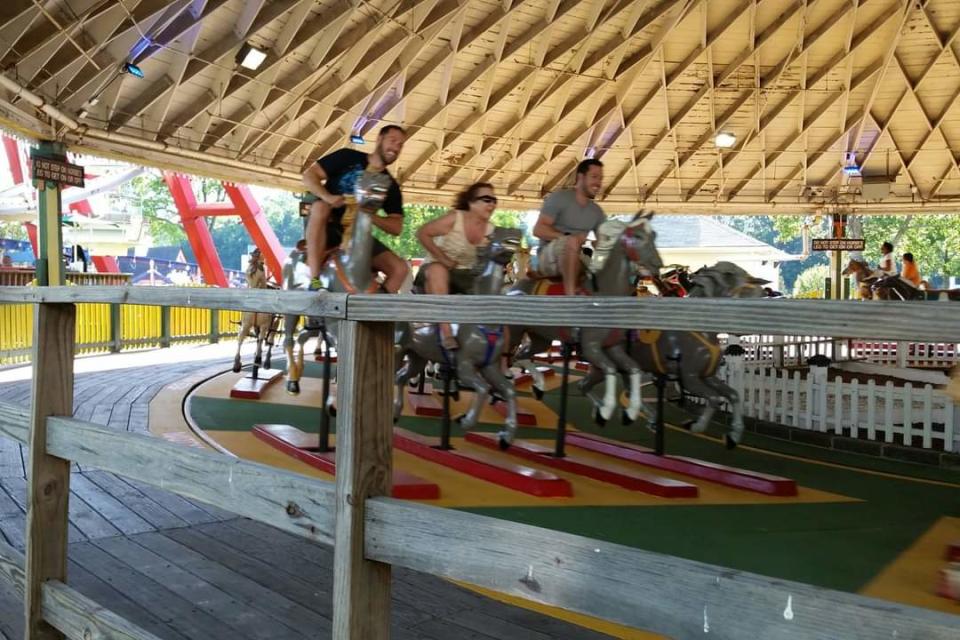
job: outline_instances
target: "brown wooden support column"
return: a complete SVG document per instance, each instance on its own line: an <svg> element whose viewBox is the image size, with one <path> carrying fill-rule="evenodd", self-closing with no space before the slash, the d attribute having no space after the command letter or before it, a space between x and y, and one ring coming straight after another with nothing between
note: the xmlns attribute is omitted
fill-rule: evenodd
<svg viewBox="0 0 960 640"><path fill-rule="evenodd" d="M34 310L32 399L29 466L27 472L26 561L25 610L25 640L55 640L65 636L41 619L41 593L43 582L50 580L66 582L70 462L47 454L47 416L73 416L74 360L76 307L72 304L46 304L36 305Z"/></svg>
<svg viewBox="0 0 960 640"><path fill-rule="evenodd" d="M367 498L390 495L392 474L392 415L394 356L394 324L389 322L363 322L341 321L338 342L339 377L337 398L336 483L336 514L334 560L334 597L333 640L385 640L389 639L391 565L365 559L364 545L365 502Z"/></svg>

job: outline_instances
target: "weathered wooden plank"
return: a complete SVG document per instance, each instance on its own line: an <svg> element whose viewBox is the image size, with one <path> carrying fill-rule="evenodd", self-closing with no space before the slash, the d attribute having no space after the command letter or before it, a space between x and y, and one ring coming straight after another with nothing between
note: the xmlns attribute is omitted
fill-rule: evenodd
<svg viewBox="0 0 960 640"><path fill-rule="evenodd" d="M833 639L839 634L848 639L891 637L933 640L956 639L960 617L762 576L612 544L560 532L453 511L379 498L367 501L366 556L372 559L467 582L677 638L702 637L706 628L711 637L737 639L748 637L771 639Z"/></svg>
<svg viewBox="0 0 960 640"><path fill-rule="evenodd" d="M0 287L0 303L75 303L80 302L132 304L254 311L273 313L343 318L346 310L346 294L322 292L306 292L260 289L160 287L155 288L133 287L85 286L81 287Z"/></svg>
<svg viewBox="0 0 960 640"><path fill-rule="evenodd" d="M191 639L201 638L213 640L237 640L236 631L202 611L197 610L194 603L177 596L160 584L138 572L90 543L81 543L70 546L70 559L91 573L109 580L110 584L123 593L136 604L148 609L178 632Z"/></svg>
<svg viewBox="0 0 960 640"><path fill-rule="evenodd" d="M957 341L960 337L960 314L937 312L952 303L916 302L876 302L769 299L744 299L596 297L586 298L515 296L498 299L495 305L482 296L461 296L453 305L447 295L390 296L357 294L349 297L347 318L358 321L381 321L387 318L393 321L456 322L595 327L627 327L725 332L739 334L769 334L851 336L904 340Z"/></svg>
<svg viewBox="0 0 960 640"><path fill-rule="evenodd" d="M187 528L165 531L165 536L195 550L210 559L286 597L314 613L324 621L314 628L315 634L329 634L332 629L332 591L330 587L332 572L315 566L303 553L290 553L287 542L293 540L299 542L303 540L274 530L275 537L267 544L260 540L248 550L243 550L236 544L235 529L227 528L223 523L199 528ZM313 555L321 553L332 556L332 551L313 545Z"/></svg>
<svg viewBox="0 0 960 640"><path fill-rule="evenodd" d="M21 546L25 548L25 534L26 528L25 521L27 505L27 497L26 480L23 478L8 478L0 481L0 485L17 504L23 513L23 518L20 522L22 528L20 536L23 541ZM68 527L69 531L68 542L82 541L87 539L87 536L71 521ZM70 510L70 518L77 518L77 510L89 508L78 499L77 501L71 501ZM110 523L106 523L108 527Z"/></svg>
<svg viewBox="0 0 960 640"><path fill-rule="evenodd" d="M210 523L222 520L205 509L204 505L200 505L169 491L127 478L121 478L120 480L130 485L164 508L191 525Z"/></svg>
<svg viewBox="0 0 960 640"><path fill-rule="evenodd" d="M48 417L73 415L73 369L76 308L71 304L40 304L34 310L33 349L32 353L33 371L31 393L32 398L30 432L27 443L31 449L27 477L25 619L25 636L27 640L56 640L64 636L43 620L41 601L44 583L48 581L65 581L68 534L68 512L70 489L70 460L50 455L47 450L48 434Z"/></svg>
<svg viewBox="0 0 960 640"><path fill-rule="evenodd" d="M221 507L233 513L260 520L312 540L333 544L334 484L259 464L205 451L180 446L143 434L125 433L67 418L51 418L48 422L47 451L52 455L151 484L184 496Z"/></svg>
<svg viewBox="0 0 960 640"><path fill-rule="evenodd" d="M188 503L178 503L160 492L150 493L151 497L164 502L194 522L208 522L218 519L225 509L231 513L259 519L312 540L332 544L334 487L329 483L214 453L185 448L143 434L123 433L96 425L70 419L60 423L51 423L47 426L56 442L48 441L48 450L51 454L159 487L209 504L209 512L199 513ZM18 440L25 437L27 431L20 408L0 403L0 435Z"/></svg>
<svg viewBox="0 0 960 640"><path fill-rule="evenodd" d="M128 483L111 474L100 471L87 471L84 476L127 507L139 517L150 524L152 528L161 529L186 526L187 522L163 507Z"/></svg>
<svg viewBox="0 0 960 640"><path fill-rule="evenodd" d="M190 640L174 630L167 624L155 615L149 608L141 606L110 584L110 576L99 577L86 570L71 559L68 564L69 586L92 600L109 606L110 610L128 620L135 623L147 631L155 634L167 640Z"/></svg>
<svg viewBox="0 0 960 640"><path fill-rule="evenodd" d="M229 595L238 602L234 606L259 612L259 617L268 621L271 627L276 629L276 635L288 632L306 636L315 636L325 629L329 633L330 621L279 593L221 564L215 559L208 558L204 554L165 535L158 532L138 535L133 538L136 543Z"/></svg>
<svg viewBox="0 0 960 640"><path fill-rule="evenodd" d="M194 604L197 610L203 611L232 629L238 637L260 640L280 639L299 640L300 634L257 613L252 607L212 584L194 572L185 570L151 551L131 538L118 537L94 541L95 545L144 576L162 585L172 593Z"/></svg>
<svg viewBox="0 0 960 640"><path fill-rule="evenodd" d="M25 471L21 455L21 447L20 443L5 438L0 440L0 479L10 477L14 477L21 478L25 477Z"/></svg>
<svg viewBox="0 0 960 640"><path fill-rule="evenodd" d="M71 476L71 491L73 495L78 496L85 502L97 513L102 516L122 533L126 535L154 530L155 528L133 511L122 504L118 500L82 474L78 473Z"/></svg>
<svg viewBox="0 0 960 640"><path fill-rule="evenodd" d="M338 369L336 475L336 543L334 549L334 607L333 640L387 640L389 636L391 570L389 565L371 561L364 556L364 519L366 499L376 496L390 495L392 474L392 373L394 369L394 324L390 322L363 323L341 322L338 344L339 362L347 364Z"/></svg>
<svg viewBox="0 0 960 640"><path fill-rule="evenodd" d="M50 580L42 583L39 607L43 620L52 628L70 638L87 638L101 640L161 640L156 636L124 619L58 580ZM27 582L24 556L8 545L0 545L0 579L13 587L15 592L22 598L25 594Z"/></svg>

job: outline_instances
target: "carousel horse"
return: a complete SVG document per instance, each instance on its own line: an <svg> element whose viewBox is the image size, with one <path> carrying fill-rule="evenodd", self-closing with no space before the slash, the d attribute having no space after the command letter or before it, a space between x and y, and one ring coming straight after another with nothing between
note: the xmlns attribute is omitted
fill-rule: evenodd
<svg viewBox="0 0 960 640"><path fill-rule="evenodd" d="M273 314L267 313L244 312L241 316L237 342L237 349L233 365L233 371L238 372L242 370L241 348L244 341L253 330L256 341L256 349L254 359L255 370L262 366L266 369L271 369L271 359L274 337L278 328L279 318ZM261 259L252 259L246 271L246 280L248 288L254 288L258 289L269 288L263 263ZM263 349L264 343L267 347L265 355Z"/></svg>
<svg viewBox="0 0 960 640"><path fill-rule="evenodd" d="M684 391L704 399L706 406L696 422L692 422L691 431L699 433L706 429L715 412L725 400L732 408L732 422L727 437L727 446L732 449L741 439L744 428L741 402L738 393L720 380L716 374L722 360L717 334L691 331L638 330L629 336L629 354L645 372L677 379ZM762 286L769 281L752 277L741 268L731 262L719 262L713 266L698 270L692 277L688 298L721 297L756 298L764 296ZM593 366L586 376L577 384L585 394L603 379L603 372Z"/></svg>
<svg viewBox="0 0 960 640"><path fill-rule="evenodd" d="M870 267L865 260L851 257L847 265L842 272L843 277L853 275L860 294L860 299L865 300L869 300L873 299L873 295L872 284L879 278L884 277L883 273Z"/></svg>
<svg viewBox="0 0 960 640"><path fill-rule="evenodd" d="M531 252L529 247L518 247L511 262L508 266L504 283L511 286L527 276L530 266L530 258Z"/></svg>
<svg viewBox="0 0 960 640"><path fill-rule="evenodd" d="M660 275L657 285L660 290L660 295L664 297L686 297L692 286L688 268L682 265L670 265L666 271Z"/></svg>
<svg viewBox="0 0 960 640"><path fill-rule="evenodd" d="M640 269L657 275L663 263L655 245L655 234L650 223L653 214L640 212L629 222L610 218L600 225L588 274L582 284L591 296L630 296L635 292L634 273ZM642 408L640 397L641 369L628 355L622 329L584 328L579 333L579 355L604 373L606 383L604 397L589 396L595 406L594 420L599 424L605 424L617 407L617 385L618 369L629 372L629 404L624 413L624 422L629 423L638 417ZM533 377L533 391L538 398L543 397L544 379L531 359L534 355L548 350L553 341L558 340L568 343L576 341L570 329L563 327L538 326L513 327L509 331L513 364L529 371ZM557 290L559 296L564 289L551 279L525 279L510 289L509 295L534 295Z"/></svg>
<svg viewBox="0 0 960 640"><path fill-rule="evenodd" d="M472 429L478 423L481 411L489 397L491 388L507 403L507 416L504 429L498 435L501 448L506 448L513 442L517 427L516 397L512 383L500 371L500 360L505 341L503 327L471 324L460 324L456 329L456 338L460 346L455 352L442 349L436 323L408 323L398 327L396 389L393 417L398 420L403 410L405 385L414 377L423 375L427 362L446 364L456 372L458 382L474 389L474 398L466 413L457 419L463 429ZM501 295L506 268L520 244L522 233L516 229L498 227L490 234L488 245L477 249L477 266L472 295Z"/></svg>
<svg viewBox="0 0 960 640"><path fill-rule="evenodd" d="M333 251L320 275L324 290L344 293L373 292L380 289L372 271L373 217L384 201L390 185L390 179L387 174L366 172L357 180L354 194L347 198L347 210L343 217L344 223L349 225L344 232L344 241L340 248ZM303 373L304 346L311 337L321 337L327 345L335 346L337 323L328 324L321 318L310 318L295 339L300 348L294 356L292 338L288 337L285 342L290 341L288 353L287 392L295 395L299 393L299 381Z"/></svg>
<svg viewBox="0 0 960 640"><path fill-rule="evenodd" d="M871 286L874 298L880 300L906 301L911 300L926 300L953 301L960 300L960 289L926 289L917 287L911 282L898 275L888 275L880 278L873 282Z"/></svg>

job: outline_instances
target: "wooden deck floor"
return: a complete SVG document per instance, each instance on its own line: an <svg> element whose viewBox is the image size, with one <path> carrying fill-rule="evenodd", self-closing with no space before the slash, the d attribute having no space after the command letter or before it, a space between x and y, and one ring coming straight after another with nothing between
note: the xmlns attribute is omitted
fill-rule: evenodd
<svg viewBox="0 0 960 640"><path fill-rule="evenodd" d="M69 585L162 638L252 640L329 637L332 613L332 550L272 528L101 471L76 467L71 477ZM498 603L434 577L395 568L391 636L396 639L475 640L505 640L596 639L609 637L544 615ZM204 369L216 370L228 367L222 347L210 347L210 359L76 374L75 416L121 430L147 432L147 404L166 385ZM10 545L23 549L25 516L24 446L0 437L0 533ZM0 638L22 638L22 603L0 579ZM5 381L0 375L0 401L27 406L29 402L29 380Z"/></svg>

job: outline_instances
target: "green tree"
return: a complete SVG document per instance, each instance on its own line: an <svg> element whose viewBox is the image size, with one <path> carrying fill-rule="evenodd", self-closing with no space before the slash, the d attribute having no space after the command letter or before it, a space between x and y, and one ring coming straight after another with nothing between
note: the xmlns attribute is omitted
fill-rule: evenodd
<svg viewBox="0 0 960 640"><path fill-rule="evenodd" d="M829 270L829 265L815 265L801 272L797 277L791 294L796 297L823 297L825 286L825 278L830 276Z"/></svg>

